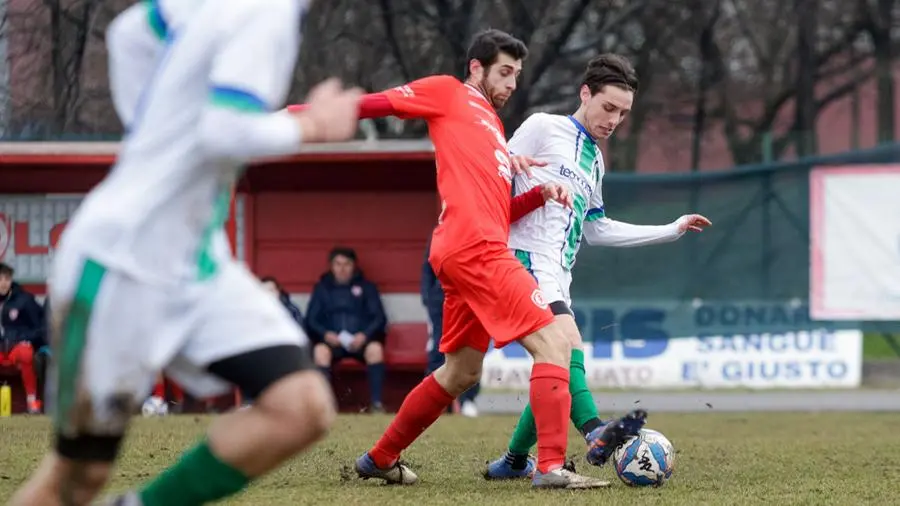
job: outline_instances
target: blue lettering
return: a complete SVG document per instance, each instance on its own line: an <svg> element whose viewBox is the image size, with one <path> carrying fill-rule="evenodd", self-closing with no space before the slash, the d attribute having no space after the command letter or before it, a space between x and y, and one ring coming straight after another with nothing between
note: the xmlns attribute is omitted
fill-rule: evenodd
<svg viewBox="0 0 900 506"><path fill-rule="evenodd" d="M783 334L771 334L769 337L769 348L773 351L785 351L788 347L788 341L787 337Z"/></svg>
<svg viewBox="0 0 900 506"><path fill-rule="evenodd" d="M846 363L838 361L834 361L829 363L827 367L827 372L829 377L835 379L840 379L845 377L848 372L848 368Z"/></svg>
<svg viewBox="0 0 900 506"><path fill-rule="evenodd" d="M637 309L627 313L621 320L621 334L624 341L623 352L625 358L645 358L662 355L668 347L668 334L661 328L665 318L665 312L652 309Z"/></svg>
<svg viewBox="0 0 900 506"><path fill-rule="evenodd" d="M696 368L697 364L694 362L684 362L682 368L682 377L683 381L688 382L693 382L697 380L696 372Z"/></svg>
<svg viewBox="0 0 900 506"><path fill-rule="evenodd" d="M592 327L592 334L591 339L593 343L593 358L612 358L612 343L615 339L615 331L616 321L614 311L607 309L596 309L591 312Z"/></svg>
<svg viewBox="0 0 900 506"><path fill-rule="evenodd" d="M749 307L745 309L745 320L746 325L750 326L757 325L764 325L766 322L766 312L765 307Z"/></svg>
<svg viewBox="0 0 900 506"><path fill-rule="evenodd" d="M738 351L738 348L735 342L734 336L722 337L720 349L723 351L727 350L734 351Z"/></svg>
<svg viewBox="0 0 900 506"><path fill-rule="evenodd" d="M730 306L724 306L721 310L720 319L722 324L728 326L733 326L739 323L740 319L740 311L736 307L728 305Z"/></svg>
<svg viewBox="0 0 900 506"><path fill-rule="evenodd" d="M729 381L737 381L741 379L741 363L736 361L730 361L724 363L722 367L722 374L723 378Z"/></svg>
<svg viewBox="0 0 900 506"><path fill-rule="evenodd" d="M715 320L715 313L714 309L708 306L704 305L697 309L694 313L695 324L699 327L703 327L712 325Z"/></svg>
<svg viewBox="0 0 900 506"><path fill-rule="evenodd" d="M744 349L754 349L757 351L762 351L763 343L762 337L757 334L753 334L747 336L745 340L745 345Z"/></svg>
<svg viewBox="0 0 900 506"><path fill-rule="evenodd" d="M768 363L763 362L759 364L759 376L763 379L774 379L778 377L780 370L779 363Z"/></svg>
<svg viewBox="0 0 900 506"><path fill-rule="evenodd" d="M796 379L801 377L802 373L800 369L800 364L796 362L788 362L785 366L786 371L785 376L788 379Z"/></svg>
<svg viewBox="0 0 900 506"><path fill-rule="evenodd" d="M808 332L803 331L795 333L795 349L798 351L808 351L815 347L815 342L813 336Z"/></svg>
<svg viewBox="0 0 900 506"><path fill-rule="evenodd" d="M819 361L809 361L808 363L811 370L810 372L810 376L814 379L818 379L819 377L819 367L822 363Z"/></svg>
<svg viewBox="0 0 900 506"><path fill-rule="evenodd" d="M827 331L823 331L818 333L820 340L820 346L823 351L835 352L835 337L833 333Z"/></svg>
<svg viewBox="0 0 900 506"><path fill-rule="evenodd" d="M848 365L842 361L821 362L816 360L802 361L750 361L744 362L735 360L722 363L721 369L722 377L727 381L751 381L755 379L768 381L785 380L817 380L825 378L832 379L843 379L848 373ZM685 381L696 376L697 363L683 363L682 374Z"/></svg>
<svg viewBox="0 0 900 506"><path fill-rule="evenodd" d="M577 308L573 308L574 317L576 322L577 327L583 331L587 326L587 318L584 312ZM582 336L586 338L589 336Z"/></svg>
<svg viewBox="0 0 900 506"><path fill-rule="evenodd" d="M711 305L704 304L695 310L693 316L695 327L721 326L766 327L772 326L777 327L811 328L812 323L809 317L808 306L804 305L795 306L784 304L758 305L737 305L733 304Z"/></svg>
<svg viewBox="0 0 900 506"><path fill-rule="evenodd" d="M697 349L698 353L707 353L713 351L714 337L706 334L701 334L698 338L698 347Z"/></svg>
<svg viewBox="0 0 900 506"><path fill-rule="evenodd" d="M787 312L784 307L785 306L777 305L772 307L772 314L770 323L784 325L790 323L791 318L789 318Z"/></svg>

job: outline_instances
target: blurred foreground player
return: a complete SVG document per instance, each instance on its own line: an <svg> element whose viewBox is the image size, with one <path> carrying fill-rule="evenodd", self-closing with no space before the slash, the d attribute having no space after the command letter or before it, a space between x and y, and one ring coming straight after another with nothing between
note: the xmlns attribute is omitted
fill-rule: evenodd
<svg viewBox="0 0 900 506"><path fill-rule="evenodd" d="M609 486L608 482L576 474L564 469L570 396L568 392L570 346L536 282L508 249L512 173L526 171L537 162L526 157L510 157L503 129L496 110L503 106L513 93L527 50L522 42L501 31L491 30L477 34L468 51L464 83L451 76L431 76L385 92L364 96L360 112L362 117L394 115L401 118L425 118L435 149L438 188L442 201L442 211L432 241L430 260L445 292L443 331L440 347L447 361L409 393L392 423L374 446L355 461L359 477L381 479L389 483L410 484L417 482L415 473L399 461L400 454L446 410L453 400L480 380L483 359L492 339L498 348L518 340L535 359L531 377L530 397L537 425L538 461L532 484L542 488L591 488Z"/></svg>
<svg viewBox="0 0 900 506"><path fill-rule="evenodd" d="M128 125L130 129L111 174L89 194L69 224L55 256L49 292L55 304L53 338L56 351L55 450L11 500L14 506L86 505L106 483L131 415L162 370L196 396L215 395L236 386L256 396L255 406L217 419L203 441L143 489L114 498L109 504L124 506L199 506L231 495L325 435L335 415L331 392L309 360L305 336L281 305L230 255L223 230L232 188L245 163L253 158L294 154L303 142L341 141L352 136L356 128L359 92L344 92L334 80L312 90L309 109L299 114L270 113L286 97L299 45L299 23L305 2L294 0L223 1L206 2L185 20L166 19L168 50ZM168 1L151 2L151 24L159 21ZM127 99L116 106L128 109Z"/></svg>
<svg viewBox="0 0 900 506"><path fill-rule="evenodd" d="M628 115L639 83L636 72L626 58L608 53L594 58L585 71L580 90L580 106L571 116L537 113L526 119L510 140L510 152L549 161L548 165L534 170L532 179L517 175L514 180L514 194L529 192L534 185L554 182L566 186L574 197L571 209L549 203L511 226L510 246L523 264L536 278L557 320L565 330L565 337L572 345L570 368L571 420L590 446L586 458L592 465L604 465L608 456L606 439L614 430L628 436L638 433L645 421L645 414L638 410L621 419L610 422L601 421L586 379L582 339L571 309L570 289L573 266L583 238L591 245L618 247L634 247L675 241L689 230L698 231L711 223L700 215L686 215L667 225L655 226L638 225L612 220L606 216L602 195L602 179L606 168L597 141L609 137ZM505 455L490 463L485 473L486 479L509 479L529 477L535 467L528 454L537 441L532 407L527 406L518 423Z"/></svg>

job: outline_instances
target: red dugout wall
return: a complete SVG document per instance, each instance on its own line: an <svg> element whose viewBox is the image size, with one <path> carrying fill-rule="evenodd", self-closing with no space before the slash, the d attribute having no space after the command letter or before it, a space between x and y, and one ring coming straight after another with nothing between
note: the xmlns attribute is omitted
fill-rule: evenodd
<svg viewBox="0 0 900 506"><path fill-rule="evenodd" d="M357 149L346 151L320 150L289 159L273 161L252 166L239 185L232 216L228 224L230 236L239 256L257 273L277 275L292 293L307 293L324 269L326 252L337 243L357 248L363 269L387 293L409 293L417 291L419 270L424 243L436 219L437 211L432 151L417 141L413 144L393 143L394 149L363 150L356 144L347 144ZM42 198L48 195L78 196L87 192L104 177L114 159L116 143L8 143L0 146L0 197ZM53 247L66 218L64 212L45 237L35 236L35 223L24 217L5 216L1 233L0 253L8 258L16 254L45 254ZM29 278L27 283L39 291L43 291L42 280Z"/></svg>
<svg viewBox="0 0 900 506"><path fill-rule="evenodd" d="M235 253L258 275L276 275L304 310L308 294L327 266L327 252L337 244L356 248L364 274L379 286L390 324L386 357L390 371L384 401L388 409L396 408L409 388L422 377L427 329L418 291L425 242L436 221L438 210L434 171L434 156L429 143L394 141L374 144L358 143L313 147L307 153L288 159L271 160L251 166L238 186L228 227ZM55 241L83 195L102 180L114 161L116 143L0 143L0 261L13 262L24 285L38 295L44 292L45 273ZM365 404L364 375L341 375L336 390L343 408L353 411Z"/></svg>

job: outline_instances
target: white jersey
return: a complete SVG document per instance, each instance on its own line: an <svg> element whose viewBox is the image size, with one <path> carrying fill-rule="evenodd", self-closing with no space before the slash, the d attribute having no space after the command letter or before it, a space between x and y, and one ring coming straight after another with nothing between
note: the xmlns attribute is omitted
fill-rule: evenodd
<svg viewBox="0 0 900 506"><path fill-rule="evenodd" d="M118 15L109 25L106 35L108 54L110 89L114 106L121 121L127 128L131 125L138 103L150 80L165 49L168 37L182 26L206 0L151 0L134 4Z"/></svg>
<svg viewBox="0 0 900 506"><path fill-rule="evenodd" d="M526 155L547 162L548 166L534 169L532 178L518 175L514 178L513 187L514 195L520 195L539 185L549 182L560 183L569 189L573 198L573 205L571 209L551 201L512 224L510 230L509 247L555 259L565 270L570 270L574 264L586 227L605 216L601 188L602 178L605 170L601 151L595 141L573 117L541 113L532 114L517 130L508 144L511 154Z"/></svg>
<svg viewBox="0 0 900 506"><path fill-rule="evenodd" d="M169 284L211 279L221 263L231 259L222 229L228 216L232 192L246 160L209 152L210 135L198 127L216 109L257 117L280 108L288 93L300 41L301 14L306 2L298 0L221 0L203 3L177 30L168 29L166 50L136 112L128 135L123 141L118 160L108 177L89 194L67 227L61 246L76 243L78 250L104 264L108 269L123 271L145 282Z"/></svg>
<svg viewBox="0 0 900 506"><path fill-rule="evenodd" d="M513 193L518 196L543 183L554 182L567 187L574 201L571 210L552 200L512 224L510 230L509 246L516 256L538 281L541 289L549 302L561 301L571 306L569 291L572 279L571 272L583 238L590 244L617 247L633 247L673 241L681 236L677 222L659 226L630 224L609 219L606 215L602 194L602 181L605 169L599 147L583 126L571 116L566 116L537 113L525 120L508 144L511 154L525 155L547 162L547 166L534 168L532 177L516 175L513 182Z"/></svg>

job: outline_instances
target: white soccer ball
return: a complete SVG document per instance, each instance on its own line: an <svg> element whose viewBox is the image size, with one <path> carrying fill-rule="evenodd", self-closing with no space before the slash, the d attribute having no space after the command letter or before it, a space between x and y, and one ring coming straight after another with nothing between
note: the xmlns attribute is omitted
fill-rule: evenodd
<svg viewBox="0 0 900 506"><path fill-rule="evenodd" d="M164 416L168 414L168 406L164 399L156 397L150 397L142 404L142 416L147 417Z"/></svg>
<svg viewBox="0 0 900 506"><path fill-rule="evenodd" d="M674 468L674 448L670 441L658 431L643 428L638 435L629 439L615 451L613 457L617 475L626 485L640 487L649 486L658 487L664 485L672 475Z"/></svg>

